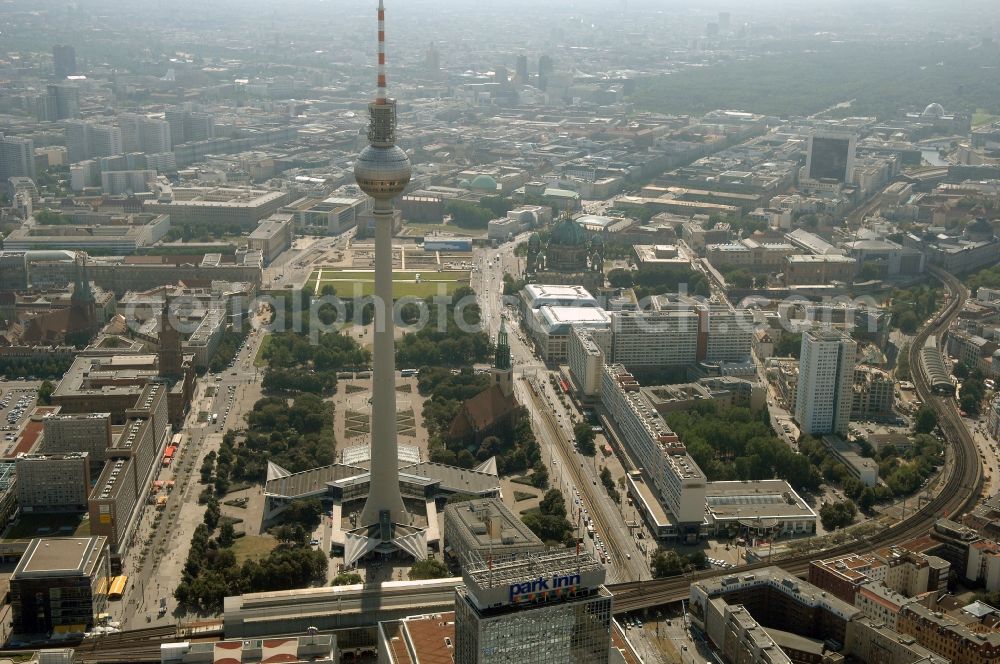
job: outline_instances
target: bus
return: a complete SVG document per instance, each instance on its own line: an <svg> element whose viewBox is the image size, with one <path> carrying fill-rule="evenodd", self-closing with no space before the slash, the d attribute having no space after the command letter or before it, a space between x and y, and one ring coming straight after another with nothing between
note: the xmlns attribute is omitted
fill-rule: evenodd
<svg viewBox="0 0 1000 664"><path fill-rule="evenodd" d="M107 599L114 601L122 599L127 583L127 576L123 575L112 577Z"/></svg>
<svg viewBox="0 0 1000 664"><path fill-rule="evenodd" d="M419 372L417 369L402 369L400 372L401 377L410 377L417 376Z"/></svg>

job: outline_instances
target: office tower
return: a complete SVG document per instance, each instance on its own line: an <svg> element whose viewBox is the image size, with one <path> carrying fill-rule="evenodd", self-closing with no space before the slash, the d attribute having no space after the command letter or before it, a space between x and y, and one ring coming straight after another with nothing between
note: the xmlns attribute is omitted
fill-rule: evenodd
<svg viewBox="0 0 1000 664"><path fill-rule="evenodd" d="M71 75L75 75L77 72L75 50L72 46L66 45L55 45L53 48L53 65L55 78L63 79Z"/></svg>
<svg viewBox="0 0 1000 664"><path fill-rule="evenodd" d="M515 75L517 84L524 85L529 84L528 59L526 55L518 55L516 62L516 71Z"/></svg>
<svg viewBox="0 0 1000 664"><path fill-rule="evenodd" d="M31 139L12 136L4 136L0 133L0 184L6 185L8 178L20 176L34 178L35 176L34 145Z"/></svg>
<svg viewBox="0 0 1000 664"><path fill-rule="evenodd" d="M845 436L848 432L853 395L852 391L856 356L856 342L847 334L833 329L814 329L803 333L802 338L797 387L795 414L802 433L807 435L837 433Z"/></svg>
<svg viewBox="0 0 1000 664"><path fill-rule="evenodd" d="M80 114L79 107L79 90L75 85L61 84L49 84L46 89L48 100L46 104L47 111L53 113L53 117L47 119L52 121L78 118Z"/></svg>
<svg viewBox="0 0 1000 664"><path fill-rule="evenodd" d="M567 662L598 664L609 662L612 596L604 586L605 570L590 553L564 549L483 560L477 557L463 565L463 586L456 587L454 664L491 664L497 662L516 662L520 664L560 664Z"/></svg>
<svg viewBox="0 0 1000 664"><path fill-rule="evenodd" d="M359 529L347 535L345 543L345 562L349 564L371 551L401 549L420 559L426 558L426 531L409 527L410 518L404 507L399 483L396 421L391 236L399 214L392 200L402 194L411 177L410 161L404 151L395 145L396 101L387 97L384 34L384 3L380 0L378 8L378 74L376 99L369 104L368 144L355 161L355 178L362 191L374 199L373 214L375 229L375 328L374 334L370 486L368 496L359 519Z"/></svg>
<svg viewBox="0 0 1000 664"><path fill-rule="evenodd" d="M431 75L438 75L440 68L440 54L434 42L431 42L425 54L425 68Z"/></svg>
<svg viewBox="0 0 1000 664"><path fill-rule="evenodd" d="M547 55L543 55L539 58L538 73L538 88L546 91L549 80L554 71L554 62L551 56Z"/></svg>
<svg viewBox="0 0 1000 664"><path fill-rule="evenodd" d="M856 135L834 132L817 132L809 137L806 170L808 180L835 180L841 182L848 183L852 181L856 141Z"/></svg>

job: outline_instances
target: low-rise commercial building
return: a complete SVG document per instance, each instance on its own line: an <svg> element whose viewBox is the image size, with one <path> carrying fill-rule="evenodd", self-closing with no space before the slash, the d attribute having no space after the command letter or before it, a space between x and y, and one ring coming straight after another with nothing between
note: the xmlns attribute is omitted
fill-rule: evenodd
<svg viewBox="0 0 1000 664"><path fill-rule="evenodd" d="M248 247L252 250L261 251L265 265L270 264L283 252L291 247L293 239L294 215L287 213L277 213L261 221L248 237Z"/></svg>
<svg viewBox="0 0 1000 664"><path fill-rule="evenodd" d="M833 454L834 458L845 465L852 476L859 480L867 487L872 487L878 484L878 465L873 459L862 456L857 445L851 443L836 435L827 435L822 437L822 441L828 450Z"/></svg>
<svg viewBox="0 0 1000 664"><path fill-rule="evenodd" d="M499 558L510 555L545 551L547 547L532 531L497 498L484 498L446 505L444 512L444 532L445 552L460 563L471 560L488 559L492 556Z"/></svg>
<svg viewBox="0 0 1000 664"><path fill-rule="evenodd" d="M107 611L107 590L110 574L109 558L106 538L97 536L81 538L32 539L10 578L10 596L13 613L13 629L16 634L47 634L59 628L72 633L83 633L97 624L99 615Z"/></svg>
<svg viewBox="0 0 1000 664"><path fill-rule="evenodd" d="M272 215L291 200L291 192L216 187L175 187L161 194L160 198L154 202L144 202L143 211L169 215L174 225L179 226L187 224L204 225L215 229L236 228L249 230L262 220Z"/></svg>
<svg viewBox="0 0 1000 664"><path fill-rule="evenodd" d="M835 254L825 255L792 255L786 257L784 267L785 285L789 287L822 284L829 284L833 282L850 283L854 276L856 265L855 259L851 257Z"/></svg>
<svg viewBox="0 0 1000 664"><path fill-rule="evenodd" d="M712 536L721 537L736 535L747 538L764 538L769 539L782 535L807 535L815 533L817 518L815 511L783 480L759 480L755 481L727 481L709 482L705 485L707 530Z"/></svg>
<svg viewBox="0 0 1000 664"><path fill-rule="evenodd" d="M4 238L4 249L14 251L45 250L58 249L92 251L120 254L133 254L138 249L158 242L170 229L172 223L168 214L133 214L113 215L75 212L66 214L76 223L66 224L54 224L26 223Z"/></svg>

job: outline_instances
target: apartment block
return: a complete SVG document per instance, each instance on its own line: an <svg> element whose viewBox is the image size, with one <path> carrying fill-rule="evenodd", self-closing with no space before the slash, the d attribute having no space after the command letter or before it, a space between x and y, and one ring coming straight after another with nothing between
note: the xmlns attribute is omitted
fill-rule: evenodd
<svg viewBox="0 0 1000 664"><path fill-rule="evenodd" d="M802 433L808 435L834 433L846 436L848 432L852 402L852 392L857 344L845 333L833 330L813 329L803 333L799 365L795 414Z"/></svg>
<svg viewBox="0 0 1000 664"><path fill-rule="evenodd" d="M602 402L621 432L623 442L642 467L658 499L670 512L676 521L679 535L689 539L698 537L704 517L706 501L706 477L688 453L685 446L651 405L642 397L639 384L623 365L615 364L604 367L601 391Z"/></svg>
<svg viewBox="0 0 1000 664"><path fill-rule="evenodd" d="M18 501L22 513L44 513L85 511L87 507L87 498L90 488L90 464L87 452L48 455L40 454L19 454L15 461Z"/></svg>
<svg viewBox="0 0 1000 664"><path fill-rule="evenodd" d="M106 412L71 414L56 413L43 416L42 421L44 432L39 451L44 454L65 454L86 452L93 471L97 472L106 459L106 451L111 445L112 438L111 421L111 414Z"/></svg>

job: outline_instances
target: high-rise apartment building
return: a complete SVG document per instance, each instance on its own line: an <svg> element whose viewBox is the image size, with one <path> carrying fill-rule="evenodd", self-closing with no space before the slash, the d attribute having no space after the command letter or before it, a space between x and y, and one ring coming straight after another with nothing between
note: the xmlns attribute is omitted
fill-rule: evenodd
<svg viewBox="0 0 1000 664"><path fill-rule="evenodd" d="M611 312L611 337L609 361L623 364L630 368L653 367L681 367L693 365L699 362L734 362L744 360L750 356L754 329L752 318L747 310L705 303L679 295L659 311L639 312Z"/></svg>
<svg viewBox="0 0 1000 664"><path fill-rule="evenodd" d="M46 454L62 454L86 452L93 469L98 470L105 460L107 450L112 444L111 415L106 413L66 414L50 414L43 417L42 422L44 431L40 451Z"/></svg>
<svg viewBox="0 0 1000 664"><path fill-rule="evenodd" d="M795 413L801 432L806 435L835 433L847 435L853 398L853 387L857 345L850 335L831 329L814 329L803 333L801 348Z"/></svg>
<svg viewBox="0 0 1000 664"><path fill-rule="evenodd" d="M65 124L68 159L71 164L91 158L107 157L124 154L125 150L122 127L96 124L79 120L69 120Z"/></svg>
<svg viewBox="0 0 1000 664"><path fill-rule="evenodd" d="M89 157L107 157L122 154L124 151L121 129L119 127L108 125L90 125L88 132L88 144L90 152Z"/></svg>
<svg viewBox="0 0 1000 664"><path fill-rule="evenodd" d="M122 132L123 152L143 152L149 154L169 152L172 146L171 141L170 124L166 121L137 114L130 113L118 115L118 124Z"/></svg>
<svg viewBox="0 0 1000 664"><path fill-rule="evenodd" d="M53 66L54 74L57 79L63 79L77 73L76 57L74 47L67 45L55 45L52 50L53 54Z"/></svg>
<svg viewBox="0 0 1000 664"><path fill-rule="evenodd" d="M604 586L605 570L589 553L565 549L493 559L472 561L463 568L464 585L456 588L454 663L459 664L486 664L498 662L517 662L521 664L562 664L566 662L597 664L609 662L611 639L612 596Z"/></svg>
<svg viewBox="0 0 1000 664"><path fill-rule="evenodd" d="M87 510L87 498L90 487L90 470L87 452L75 452L66 454L47 455L41 454L21 454L14 460L17 475L18 503L23 513L44 513L82 511Z"/></svg>
<svg viewBox="0 0 1000 664"><path fill-rule="evenodd" d="M5 186L9 177L35 177L34 146L32 139L10 136L4 136L0 133L0 182Z"/></svg>
<svg viewBox="0 0 1000 664"><path fill-rule="evenodd" d="M193 111L177 108L165 110L165 120L169 126L170 136L173 146L185 143L209 139L215 136L215 125L214 116L208 113Z"/></svg>
<svg viewBox="0 0 1000 664"><path fill-rule="evenodd" d="M605 365L602 376L601 393L602 403L620 431L623 442L648 476L657 500L674 516L671 522L672 532L663 534L694 541L699 535L704 518L707 478L679 438L669 427L662 417L640 392L640 385L623 365Z"/></svg>

